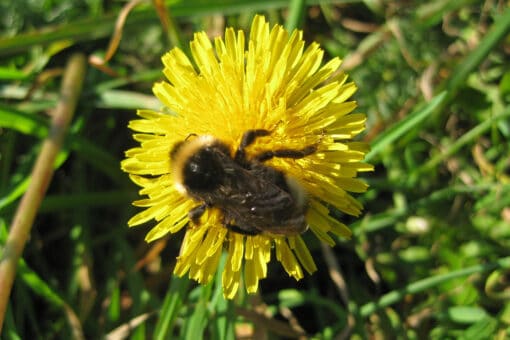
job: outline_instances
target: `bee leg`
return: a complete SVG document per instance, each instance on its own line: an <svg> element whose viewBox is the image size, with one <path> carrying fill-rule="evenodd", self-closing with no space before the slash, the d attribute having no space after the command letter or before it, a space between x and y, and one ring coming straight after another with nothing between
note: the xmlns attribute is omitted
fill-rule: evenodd
<svg viewBox="0 0 510 340"><path fill-rule="evenodd" d="M287 158L298 159L303 158L316 152L318 147L315 145L310 145L300 150L290 149L282 149L271 151L273 150L266 151L261 153L254 158L258 161L262 162L266 161L275 157L282 158Z"/></svg>
<svg viewBox="0 0 510 340"><path fill-rule="evenodd" d="M270 135L270 131L263 129L251 129L253 130L248 130L244 133L239 146L235 154L234 158L236 162L241 163L246 163L246 155L245 148L252 144L256 139L258 137Z"/></svg>
<svg viewBox="0 0 510 340"><path fill-rule="evenodd" d="M229 230L240 234L252 236L260 234L260 231L254 228L249 227L251 228L244 227L242 228L238 226L231 224L226 224L227 229L229 229Z"/></svg>
<svg viewBox="0 0 510 340"><path fill-rule="evenodd" d="M204 214L207 207L207 204L204 203L200 205L193 208L188 212L188 216L190 220L191 220L193 224L198 225L200 221L201 216Z"/></svg>

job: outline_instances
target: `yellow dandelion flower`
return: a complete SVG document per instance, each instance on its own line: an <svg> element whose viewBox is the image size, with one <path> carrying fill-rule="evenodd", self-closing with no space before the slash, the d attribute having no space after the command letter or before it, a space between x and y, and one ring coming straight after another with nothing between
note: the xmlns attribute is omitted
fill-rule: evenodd
<svg viewBox="0 0 510 340"><path fill-rule="evenodd" d="M352 113L357 104L350 99L357 87L338 69L341 62L337 57L323 65L323 51L316 42L305 47L301 31L295 30L290 34L280 25L270 26L263 16L255 16L247 42L243 30L226 29L224 39L216 38L213 43L204 32L196 33L191 44L192 61L180 49L175 48L163 56L164 73L169 82L157 82L152 90L166 108L160 112L139 109L138 114L141 118L128 124L140 146L127 151L121 167L141 189L139 194L147 197L133 203L145 209L128 221L130 227L152 220L158 222L145 238L149 242L185 228L185 235L174 272L180 276L187 274L200 283L208 283L213 279L223 250L229 254L221 277L225 297L233 298L243 282L249 294L257 291L259 281L267 276L267 266L273 255L286 272L297 280L316 270L316 265L301 235L308 227L316 237L330 245L336 244L331 234L348 238L352 234L346 225L329 216L328 204L354 217L360 214L362 206L349 192L362 193L368 186L356 177L358 172L371 171L373 166L362 162L369 147L364 143L351 140L365 128L365 114Z"/></svg>

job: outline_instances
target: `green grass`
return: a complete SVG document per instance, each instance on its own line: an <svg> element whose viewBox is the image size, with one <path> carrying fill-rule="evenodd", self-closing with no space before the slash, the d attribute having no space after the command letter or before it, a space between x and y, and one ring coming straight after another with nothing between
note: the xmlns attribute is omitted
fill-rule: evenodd
<svg viewBox="0 0 510 340"><path fill-rule="evenodd" d="M110 76L89 64L77 109L64 144L54 163L55 173L38 213L19 264L1 334L1 339L96 338L113 336L137 339L199 338L230 339L268 334L272 338L296 337L304 332L312 338L332 338L348 334L353 338L504 339L510 337L510 160L510 10L497 2L457 1L408 2L321 1L190 0L165 2L171 17L168 33L159 20L157 12L147 1L128 15L119 48L107 65L117 76ZM174 45L186 46L194 31L222 32L224 24L247 29L254 13L264 13L271 22L304 29L306 41L319 41L329 58L339 55L358 88L355 98L368 119L368 129L362 138L373 145L367 157L376 170L365 175L370 191L358 196L366 208L359 220L336 215L352 228L354 236L326 252L312 237L304 236L320 270L296 283L274 262L256 297L242 293L233 302L222 299L220 272L215 283L203 286L171 274L183 235L174 235L158 243L145 244L144 237L151 224L129 229L126 222L137 210L130 205L138 191L118 166L125 150L135 145L126 126L138 108L156 108L160 105L151 94L152 83L162 78L160 56ZM104 57L123 2L71 0L38 2L24 1L0 4L0 237L2 249L19 202L29 185L32 168L47 134L51 115L59 97L62 70L73 52ZM162 244L161 253L149 255Z"/></svg>

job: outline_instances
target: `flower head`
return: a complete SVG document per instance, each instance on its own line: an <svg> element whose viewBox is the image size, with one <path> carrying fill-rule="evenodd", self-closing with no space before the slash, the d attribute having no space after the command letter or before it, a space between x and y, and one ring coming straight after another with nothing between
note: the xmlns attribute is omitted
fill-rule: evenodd
<svg viewBox="0 0 510 340"><path fill-rule="evenodd" d="M347 226L329 216L328 204L350 215L358 216L363 206L348 193L364 192L368 186L356 177L358 172L373 170L372 166L362 162L369 145L351 140L365 128L365 114L352 113L357 103L348 100L357 89L343 72L338 71L341 61L336 57L323 65L323 52L315 42L305 47L301 31L288 32L280 25L270 27L263 16L255 16L247 42L243 31L226 28L224 39L216 38L213 44L204 32L196 33L191 44L192 61L180 49L175 48L163 56L164 73L169 82L157 82L152 90L166 108L161 112L139 110L138 114L142 119L130 121L129 127L136 132L133 137L141 146L128 150L121 167L141 189L139 194L147 196L133 204L145 208L127 223L133 226L152 220L157 222L145 239L151 241L184 229L185 235L174 272L180 276L187 274L200 283L209 283L216 272L222 251L226 250L228 254L222 280L224 295L233 299L243 280L249 294L257 291L259 280L267 276L267 264L274 255L288 274L296 279L303 278L303 269L310 274L316 270L316 265L301 235L289 220L301 217L315 236L330 245L336 244L331 234L346 237L352 235ZM254 221L252 227L246 214L236 214L236 207L246 208L246 200L258 193L242 188L229 191L221 186L221 198L192 190L193 182L183 186L182 167L190 164L174 158L181 144L200 139L211 141L211 154L229 164L227 174L243 172L242 184L259 181L273 188L275 193L270 199L284 198L292 201L298 212L283 218L280 211L263 217L278 224L288 223L292 229L258 229L262 224ZM296 198L288 178L306 192L306 198ZM263 131L248 141L246 137L249 131ZM200 150L200 146L187 147L187 154ZM272 201L273 206L285 206L279 201ZM234 193L241 197L236 202Z"/></svg>

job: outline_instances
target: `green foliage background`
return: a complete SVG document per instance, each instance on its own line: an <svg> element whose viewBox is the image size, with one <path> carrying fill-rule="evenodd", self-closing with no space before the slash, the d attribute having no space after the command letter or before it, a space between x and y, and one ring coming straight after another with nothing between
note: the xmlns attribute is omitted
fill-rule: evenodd
<svg viewBox="0 0 510 340"><path fill-rule="evenodd" d="M38 215L19 267L1 337L5 339L100 338L196 338L228 339L266 335L270 337L361 338L504 339L510 337L510 157L510 11L505 1L307 1L231 0L225 1L176 0L164 2L172 19L166 32L151 2L142 2L129 13L119 48L108 65L117 75L112 77L89 64L83 93L69 135L55 167L56 173ZM160 56L175 45L186 49L194 31L204 30L213 35L222 34L225 25L247 29L254 13L265 13L271 22L304 29L306 41L319 41L328 57L342 56L346 69L359 88L356 97L360 111L368 114L368 130L362 138L373 144L368 160L375 165L375 172L365 175L371 189L359 198L365 205L365 215L357 220L336 214L351 225L355 237L329 250L306 236L320 271L296 283L275 262L256 297L241 295L234 301L223 300L219 279L206 287L171 275L182 234L148 246L143 239L150 225L128 229L125 221L137 211L130 206L138 190L118 168L124 151L134 145L126 126L137 108L159 108L150 91L153 82L162 78ZM30 171L48 129L48 117L58 98L60 82L59 71L73 51L103 57L124 3L104 0L0 1L0 246L4 243L15 209L29 181Z"/></svg>

